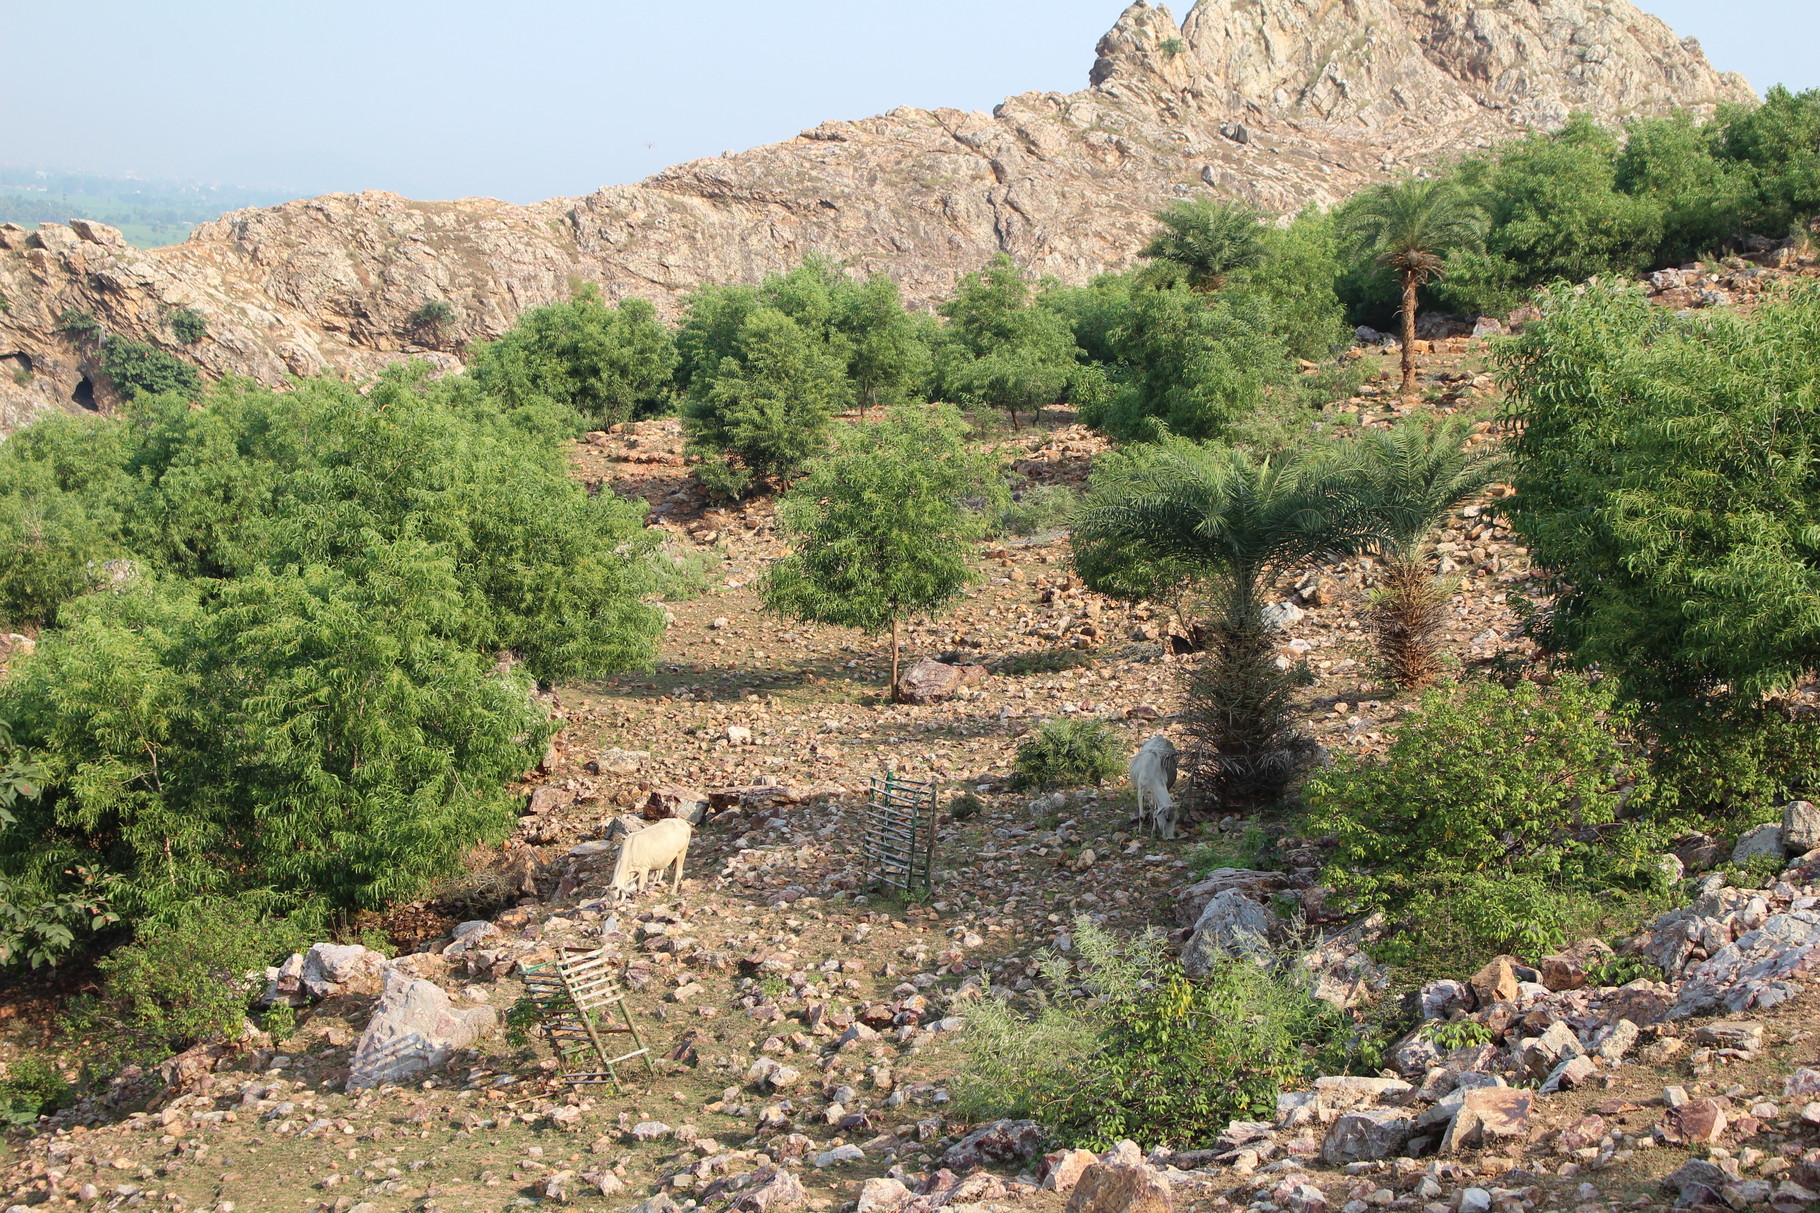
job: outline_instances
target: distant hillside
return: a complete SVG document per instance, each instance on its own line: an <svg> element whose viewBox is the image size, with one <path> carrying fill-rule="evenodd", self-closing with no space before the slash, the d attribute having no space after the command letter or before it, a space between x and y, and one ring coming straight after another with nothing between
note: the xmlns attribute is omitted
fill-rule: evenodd
<svg viewBox="0 0 1820 1213"><path fill-rule="evenodd" d="M144 249L174 244L186 238L195 227L236 209L274 205L295 196L295 192L207 184L199 182L44 170L26 166L0 165L0 221L32 226L45 221L62 223L72 218L94 219L119 229L130 243Z"/></svg>

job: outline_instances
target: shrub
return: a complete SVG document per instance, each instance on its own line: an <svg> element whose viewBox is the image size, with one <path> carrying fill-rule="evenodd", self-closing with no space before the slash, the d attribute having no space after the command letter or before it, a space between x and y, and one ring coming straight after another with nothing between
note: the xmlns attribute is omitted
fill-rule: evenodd
<svg viewBox="0 0 1820 1213"><path fill-rule="evenodd" d="M1118 735L1104 721L1087 717L1059 717L1043 721L1032 737L1019 746L1014 765L1020 782L1028 786L1045 788L1079 786L1091 783L1096 786L1116 777L1124 765L1124 748Z"/></svg>
<svg viewBox="0 0 1820 1213"><path fill-rule="evenodd" d="M454 321L456 314L453 306L443 299L425 300L406 317L409 327L429 336L432 340L440 340L447 327Z"/></svg>
<svg viewBox="0 0 1820 1213"><path fill-rule="evenodd" d="M74 340L81 341L90 341L99 338L102 332L102 325L90 312L73 309L69 309L61 313L58 319L58 325L61 331Z"/></svg>
<svg viewBox="0 0 1820 1213"><path fill-rule="evenodd" d="M1270 1118L1282 1087L1347 1063L1345 1040L1351 1027L1335 1011L1278 975L1249 961L1223 961L1200 983L1186 979L1155 932L1120 943L1085 918L1075 922L1073 941L1082 965L1077 981L1055 956L1044 965L1052 992L1028 1019L999 999L985 999L971 1010L964 1045L969 1061L953 1084L958 1109L977 1118L1007 1116L1035 1118L1056 1140L1103 1150L1122 1138L1180 1149L1208 1147L1232 1119Z"/></svg>
<svg viewBox="0 0 1820 1213"><path fill-rule="evenodd" d="M75 1091L52 1061L33 1055L23 1055L8 1063L4 1077L0 1077L0 1126L28 1126L40 1116L59 1110L72 1100Z"/></svg>
<svg viewBox="0 0 1820 1213"><path fill-rule="evenodd" d="M592 427L603 427L670 406L674 396L673 376L679 361L674 340L648 301L634 298L608 308L590 283L571 300L525 311L506 334L475 352L470 373L483 390L513 407L526 407L545 399Z"/></svg>
<svg viewBox="0 0 1820 1213"><path fill-rule="evenodd" d="M102 346L101 369L127 400L167 392L193 397L201 391L201 379L195 367L171 354L147 343L115 336L106 340Z"/></svg>
<svg viewBox="0 0 1820 1213"><path fill-rule="evenodd" d="M164 924L151 928L97 963L102 980L100 994L76 1002L66 1017L66 1027L98 1065L108 1068L126 1064L149 1064L197 1044L236 1039L242 1034L251 1000L265 985L264 969L304 939L298 923L266 918L262 908L248 898L191 902Z"/></svg>
<svg viewBox="0 0 1820 1213"><path fill-rule="evenodd" d="M503 837L514 815L502 785L536 764L551 727L531 680L579 677L645 663L659 627L657 610L641 601L653 579L637 510L571 480L558 441L458 383L423 381L422 367L389 372L366 392L326 380L304 380L283 394L239 383L217 387L202 411L166 397L143 400L131 417L31 427L0 448L0 485L34 484L29 502L56 563L0 565L0 587L55 614L56 624L0 686L0 720L10 724L22 758L43 767L42 794L16 805L17 824L0 831L0 901L27 915L8 946L13 957L52 958L87 933L84 908L99 904L135 924L167 921L191 900L260 893L271 908L359 909L417 895L476 842ZM0 488L0 524L19 515ZM108 575L110 593L82 593ZM61 582L44 570L82 573Z"/></svg>
<svg viewBox="0 0 1820 1213"><path fill-rule="evenodd" d="M1608 890L1648 890L1662 880L1654 861L1660 833L1636 819L1652 801L1653 785L1630 733L1631 718L1614 705L1613 690L1567 675L1548 691L1525 681L1510 690L1490 683L1438 690L1425 695L1381 760L1343 757L1308 782L1308 829L1313 835L1332 834L1335 845L1324 879L1359 906L1389 910L1411 924L1411 933L1385 951L1385 958L1410 962L1418 954L1450 954L1456 968L1479 950L1510 950L1533 956L1560 945L1574 917Z"/></svg>
<svg viewBox="0 0 1820 1213"><path fill-rule="evenodd" d="M166 319L167 325L173 336L180 342L187 345L199 343L207 336L208 327L206 318L189 306L179 306L170 312Z"/></svg>
<svg viewBox="0 0 1820 1213"><path fill-rule="evenodd" d="M948 320L937 355L937 374L949 399L972 405L985 405L1007 411L1015 430L1020 412L1038 413L1045 406L1096 396L1101 378L1082 365L1066 320L1054 310L1040 305L1010 257L1001 253L978 273L963 278L952 297L938 309Z"/></svg>

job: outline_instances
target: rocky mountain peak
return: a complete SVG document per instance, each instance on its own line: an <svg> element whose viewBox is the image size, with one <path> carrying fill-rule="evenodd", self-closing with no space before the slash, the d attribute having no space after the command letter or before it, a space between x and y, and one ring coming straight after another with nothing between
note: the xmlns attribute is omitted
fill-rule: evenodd
<svg viewBox="0 0 1820 1213"><path fill-rule="evenodd" d="M173 247L140 252L98 223L0 228L0 434L42 413L110 403L92 348L63 331L64 311L90 312L107 330L175 349L211 375L242 374L269 382L329 370L362 377L401 357L426 357L453 368L464 344L502 333L523 309L567 296L576 281L596 282L609 300L642 295L673 315L683 294L699 283L753 281L816 252L896 279L910 300L928 303L999 251L1031 270L1074 283L1129 264L1160 206L1209 188L1276 214L1333 202L1370 182L1584 112L1604 121L1752 98L1740 76L1715 72L1695 45L1623 0L1201 0L1179 25L1168 8L1136 0L1102 39L1085 90L1012 96L990 113L901 108L873 118L827 122L783 143L677 165L638 184L520 207L482 198L424 203L381 192L313 198L224 216ZM178 348L163 322L180 305L206 317L209 340ZM428 301L448 303L455 319L429 334L411 316Z"/></svg>

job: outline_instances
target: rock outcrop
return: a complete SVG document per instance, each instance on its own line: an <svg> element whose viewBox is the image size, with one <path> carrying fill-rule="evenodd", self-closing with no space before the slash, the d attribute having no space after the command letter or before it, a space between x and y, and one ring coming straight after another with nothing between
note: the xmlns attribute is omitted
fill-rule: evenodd
<svg viewBox="0 0 1820 1213"><path fill-rule="evenodd" d="M208 319L209 338L179 351L211 375L241 374L270 383L326 370L362 377L405 355L456 367L463 345L499 334L522 309L567 296L577 281L597 282L609 300L643 295L672 314L682 293L701 283L753 280L817 252L896 279L912 301L927 302L1001 250L1030 270L1074 282L1129 263L1159 205L1212 188L1277 213L1332 200L1385 175L1585 111L1605 120L1752 98L1744 79L1712 70L1697 46L1623 0L1202 0L1179 27L1168 9L1138 0L1102 40L1085 91L1016 95L989 113L901 108L871 119L827 122L783 143L676 166L637 184L522 207L479 198L424 203L381 192L331 195L232 214L198 228L184 244L147 252L128 247L115 230L87 221L0 230L0 434L46 411L106 407L113 401L92 347L61 331L65 311L88 311L109 331L179 349L164 325L172 308L190 307ZM454 319L428 330L412 317L425 302L449 303Z"/></svg>

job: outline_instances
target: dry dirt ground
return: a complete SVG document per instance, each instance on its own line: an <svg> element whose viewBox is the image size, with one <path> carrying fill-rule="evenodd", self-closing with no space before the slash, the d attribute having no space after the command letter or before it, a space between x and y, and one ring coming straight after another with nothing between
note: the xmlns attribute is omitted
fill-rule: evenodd
<svg viewBox="0 0 1820 1213"><path fill-rule="evenodd" d="M751 582L781 547L768 504L705 510L682 464L675 422L654 420L577 444L576 474L605 490L645 498L699 585L676 599L655 671L554 691L566 724L545 779L551 807L521 823L544 866L540 895L498 915L499 935L450 963L441 983L460 999L508 1009L521 993L512 962L567 946L609 946L625 961L631 1009L658 1053L656 1078L632 1070L628 1092L562 1086L544 1043L495 1035L414 1086L349 1095L341 1087L372 996L337 997L300 1012L296 1035L231 1056L187 1088L8 1136L0 1205L239 1210L493 1210L562 1199L584 1208L627 1208L658 1192L719 1209L710 1185L764 1162L798 1160L812 1209L855 1200L861 1181L901 1167L913 1180L927 1172L954 1133L945 1086L963 1062L956 1027L983 983L1027 990L1039 952L1059 944L1080 912L1120 930L1177 923L1174 894L1200 871L1240 858L1231 824L1193 820L1173 844L1133 835L1121 786L1042 797L1007 783L1016 742L1043 717L1078 712L1111 720L1131 748L1173 724L1181 663L1164 645L1175 622L1163 605L1122 605L1085 592L1071 573L1060 535L989 544L983 583L952 610L907 631L907 655L955 654L989 669L957 702L921 708L886 702L884 646L850 632L777 619L761 612ZM1320 741L1334 751L1379 750L1408 704L1375 684L1360 616L1371 574L1366 561L1331 566L1278 595L1305 613L1283 633L1285 656L1310 665L1307 711ZM616 815L663 785L788 789L715 816L697 833L680 894L652 891L618 910L602 901L610 857L569 857ZM865 892L857 845L863 788L888 769L980 796L977 815L942 822L934 892L914 901ZM1441 549L1460 577L1447 647L1462 666L1520 659L1530 651L1509 598L1542 596L1523 553L1479 505L1452 518ZM1767 1016L1772 1044L1757 1066L1695 1078L1674 1068L1628 1067L1610 1088L1559 1097L1539 1111L1531 1143L1597 1105L1624 1131L1647 1135L1667 1081L1776 1093L1789 1066L1815 1060L1812 992ZM1445 1190L1522 1166L1500 1208L1642 1206L1666 1201L1653 1182L1686 1155L1641 1148L1600 1172L1589 1194L1575 1158L1534 1145L1517 1155L1450 1162ZM1037 428L993 438L1028 483L1082 483L1101 441L1054 415ZM1428 363L1429 407L1481 410L1497 403L1476 349L1459 342ZM1372 1163L1350 1178L1333 1173L1334 1200L1421 1207L1412 1176ZM1363 395L1328 408L1332 423L1385 424L1401 412L1387 359ZM1185 1182L1176 1202L1213 1209L1251 1202L1264 1179ZM422 908L396 917L402 943L454 924ZM747 1079L764 1057L790 1068L775 1091ZM1281 861L1311 867L1319 856L1288 841ZM1018 1202L1049 1213L1062 1202L1047 1192ZM862 1159L824 1157L850 1143Z"/></svg>

